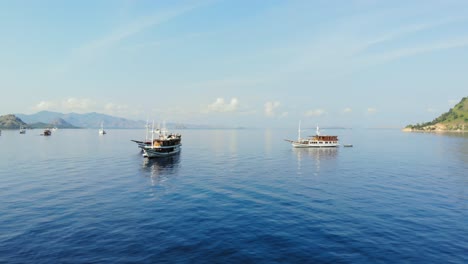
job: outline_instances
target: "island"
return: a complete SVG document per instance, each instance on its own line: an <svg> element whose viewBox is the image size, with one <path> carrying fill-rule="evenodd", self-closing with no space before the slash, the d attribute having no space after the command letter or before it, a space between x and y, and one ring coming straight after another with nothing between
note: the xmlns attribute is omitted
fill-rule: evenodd
<svg viewBox="0 0 468 264"><path fill-rule="evenodd" d="M0 129L21 129L19 128L29 129L40 128L38 129L49 128L75 128L73 129L80 128L70 124L61 118L57 118L47 123L42 122L26 123L20 118L13 114L9 114L0 116Z"/></svg>
<svg viewBox="0 0 468 264"><path fill-rule="evenodd" d="M463 132L468 131L468 97L464 97L462 100L447 112L434 119L433 121L420 124L411 125L407 125L402 131L409 132Z"/></svg>

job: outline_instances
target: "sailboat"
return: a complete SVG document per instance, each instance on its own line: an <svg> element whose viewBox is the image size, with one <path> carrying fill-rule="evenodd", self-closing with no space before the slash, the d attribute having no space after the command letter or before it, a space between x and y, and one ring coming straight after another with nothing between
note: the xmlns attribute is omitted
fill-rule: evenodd
<svg viewBox="0 0 468 264"><path fill-rule="evenodd" d="M99 130L99 134L101 135L105 135L106 133L106 132L103 127L103 123L101 121L101 128Z"/></svg>

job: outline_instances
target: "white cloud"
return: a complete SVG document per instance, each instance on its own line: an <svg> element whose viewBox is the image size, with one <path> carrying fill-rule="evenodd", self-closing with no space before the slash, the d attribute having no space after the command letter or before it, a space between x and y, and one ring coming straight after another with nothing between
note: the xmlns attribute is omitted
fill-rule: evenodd
<svg viewBox="0 0 468 264"><path fill-rule="evenodd" d="M372 114L377 112L377 109L375 108L370 107L367 109L367 113Z"/></svg>
<svg viewBox="0 0 468 264"><path fill-rule="evenodd" d="M56 107L56 104L54 102L48 101L42 101L37 104L37 105L33 107L33 110L40 111L46 110L50 110Z"/></svg>
<svg viewBox="0 0 468 264"><path fill-rule="evenodd" d="M352 109L348 107L343 110L344 113L348 113L352 112Z"/></svg>
<svg viewBox="0 0 468 264"><path fill-rule="evenodd" d="M105 109L105 113L112 115L119 115L126 114L131 111L130 110L129 106L124 104L107 103L104 108ZM133 110L132 112L134 112Z"/></svg>
<svg viewBox="0 0 468 264"><path fill-rule="evenodd" d="M33 107L32 106L33 110L38 111L47 110L51 111L72 112L87 112L92 111L96 104L96 103L89 99L83 98L69 98L64 100L52 101L42 101Z"/></svg>
<svg viewBox="0 0 468 264"><path fill-rule="evenodd" d="M438 111L432 108L427 108L426 111L432 113L434 113Z"/></svg>
<svg viewBox="0 0 468 264"><path fill-rule="evenodd" d="M63 110L75 112L86 112L91 111L95 107L96 103L91 100L92 99L82 98L83 99L75 98L68 98L60 103L62 107Z"/></svg>
<svg viewBox="0 0 468 264"><path fill-rule="evenodd" d="M275 110L280 106L280 102L276 101L274 102L266 102L264 106L264 112L267 117L274 117L275 115Z"/></svg>
<svg viewBox="0 0 468 264"><path fill-rule="evenodd" d="M316 109L314 110L310 110L305 113L305 116L310 117L316 117L321 116L327 113L326 112L326 111L322 109Z"/></svg>
<svg viewBox="0 0 468 264"><path fill-rule="evenodd" d="M238 107L239 107L239 103L238 99L234 97L234 98L231 99L229 103L225 102L224 98L218 98L211 104L207 106L208 111L206 112L233 112L237 111Z"/></svg>

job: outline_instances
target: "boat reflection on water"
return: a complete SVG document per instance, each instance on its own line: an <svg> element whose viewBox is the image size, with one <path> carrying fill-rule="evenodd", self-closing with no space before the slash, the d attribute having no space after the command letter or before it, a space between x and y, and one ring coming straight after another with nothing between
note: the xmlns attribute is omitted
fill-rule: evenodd
<svg viewBox="0 0 468 264"><path fill-rule="evenodd" d="M335 147L333 148L293 148L293 152L297 157L297 172L299 175L304 174L308 174L311 168L314 171L314 175L318 175L322 167L327 163L335 161L338 155L339 149Z"/></svg>
<svg viewBox="0 0 468 264"><path fill-rule="evenodd" d="M167 177L176 173L179 167L180 159L180 152L171 156L154 159L143 159L143 170L150 173L149 177L150 177L153 185L155 185L159 182L164 181Z"/></svg>
<svg viewBox="0 0 468 264"><path fill-rule="evenodd" d="M297 155L298 159L306 158L308 157L312 157L316 159L330 159L336 157L338 153L338 148L294 148L293 150L296 155Z"/></svg>

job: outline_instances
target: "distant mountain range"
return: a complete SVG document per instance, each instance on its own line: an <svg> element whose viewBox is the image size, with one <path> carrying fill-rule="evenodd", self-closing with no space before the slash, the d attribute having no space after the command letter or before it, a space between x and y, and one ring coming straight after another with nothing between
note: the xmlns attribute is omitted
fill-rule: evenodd
<svg viewBox="0 0 468 264"><path fill-rule="evenodd" d="M54 127L61 128L100 128L102 122L105 129L113 128L122 129L127 129L144 128L147 122L139 120L137 121L119 117L112 116L95 112L82 114L74 113L70 113L66 114L57 112L45 111L41 111L34 114L19 114L0 116L0 129L17 129L21 126L25 126L27 128L50 128ZM200 129L215 127L204 125L185 124L177 123L166 123L166 127L170 129L201 128Z"/></svg>
<svg viewBox="0 0 468 264"><path fill-rule="evenodd" d="M29 124L36 124L40 123L49 124L53 124L58 128L99 128L102 122L105 128L143 128L147 122L141 121L136 121L94 112L82 114L74 113L65 114L57 112L42 111L35 114L28 115L24 114L14 114L20 119Z"/></svg>
<svg viewBox="0 0 468 264"><path fill-rule="evenodd" d="M447 112L443 114L436 118L432 121L424 123L406 126L405 131L441 131L439 132L448 131L468 131L468 97L464 97L462 100Z"/></svg>

